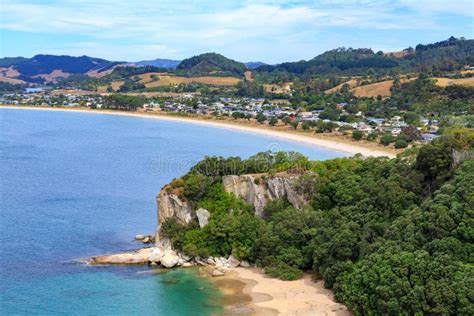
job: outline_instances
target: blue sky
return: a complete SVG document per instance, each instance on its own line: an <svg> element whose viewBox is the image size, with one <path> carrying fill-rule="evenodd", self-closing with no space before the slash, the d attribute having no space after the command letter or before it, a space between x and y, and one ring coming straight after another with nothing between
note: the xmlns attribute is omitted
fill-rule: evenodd
<svg viewBox="0 0 474 316"><path fill-rule="evenodd" d="M429 43L445 39L450 36L474 38L474 0L371 0L271 1L267 0L241 1L226 0L214 1L143 0L139 1L105 0L86 1L72 0L0 0L0 57L11 56L21 56L30 57L39 53L95 56L113 60L134 61L159 58L180 59L206 52L214 51L240 61L261 61L272 63L309 59L327 50L338 47L369 47L375 50L394 51L421 43Z"/></svg>

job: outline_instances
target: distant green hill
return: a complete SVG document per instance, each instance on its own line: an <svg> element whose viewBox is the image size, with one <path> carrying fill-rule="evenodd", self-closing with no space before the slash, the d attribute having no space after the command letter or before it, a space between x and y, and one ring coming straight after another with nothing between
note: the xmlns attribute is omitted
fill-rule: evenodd
<svg viewBox="0 0 474 316"><path fill-rule="evenodd" d="M0 67L9 67L11 66L27 60L28 60L28 58L22 57L6 57L4 58L0 58Z"/></svg>
<svg viewBox="0 0 474 316"><path fill-rule="evenodd" d="M247 68L252 70L262 66L267 65L267 64L263 62L258 61L256 62L246 62L245 65Z"/></svg>
<svg viewBox="0 0 474 316"><path fill-rule="evenodd" d="M105 71L116 65L121 64L121 62L114 62L103 59L86 56L75 57L69 56L44 55L40 54L31 58L17 57L12 58L8 57L2 58L0 60L0 67L12 67L19 72L18 79L32 83L43 83L45 79L37 77L39 75L46 75L56 70L60 70L64 73L71 74L84 74L91 70Z"/></svg>
<svg viewBox="0 0 474 316"><path fill-rule="evenodd" d="M474 39L459 39L452 37L447 40L431 44L424 45L420 44L415 47L415 54L409 55L403 58L405 64L409 67L413 69L424 67L428 70L437 70L450 71L458 69L465 65L474 65Z"/></svg>
<svg viewBox="0 0 474 316"><path fill-rule="evenodd" d="M215 53L206 53L204 54L198 55L184 60L177 66L177 70L189 75L207 75L212 74L227 75L242 76L247 68L244 64L227 58L219 54Z"/></svg>

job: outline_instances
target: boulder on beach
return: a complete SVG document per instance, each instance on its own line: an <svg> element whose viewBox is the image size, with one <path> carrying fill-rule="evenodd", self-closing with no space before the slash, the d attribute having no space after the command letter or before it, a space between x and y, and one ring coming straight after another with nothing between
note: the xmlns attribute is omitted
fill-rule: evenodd
<svg viewBox="0 0 474 316"><path fill-rule="evenodd" d="M171 250L166 250L163 255L161 259L161 265L167 268L171 268L177 265L179 260L179 256L177 255L175 251Z"/></svg>
<svg viewBox="0 0 474 316"><path fill-rule="evenodd" d="M240 263L240 267L246 268L250 267L250 264L246 261L241 261Z"/></svg>
<svg viewBox="0 0 474 316"><path fill-rule="evenodd" d="M239 260L232 255L230 255L227 261L229 267L231 268L235 268L239 266L240 262Z"/></svg>

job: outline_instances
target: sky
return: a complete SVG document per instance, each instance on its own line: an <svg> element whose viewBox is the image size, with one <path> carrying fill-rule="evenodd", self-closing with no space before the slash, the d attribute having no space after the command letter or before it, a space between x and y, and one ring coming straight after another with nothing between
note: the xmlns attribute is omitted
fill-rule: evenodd
<svg viewBox="0 0 474 316"><path fill-rule="evenodd" d="M36 54L86 55L117 61L135 61L159 58L180 59L207 52L216 52L239 61L260 61L271 63L309 59L325 51L339 47L365 47L385 51L396 51L422 43L430 43L446 39L451 36L474 38L474 0L327 0L315 1L297 0L244 0L240 1L228 0L213 1L209 0L142 0L138 1L112 0L81 1L77 0L0 0L0 57L17 56L31 57Z"/></svg>

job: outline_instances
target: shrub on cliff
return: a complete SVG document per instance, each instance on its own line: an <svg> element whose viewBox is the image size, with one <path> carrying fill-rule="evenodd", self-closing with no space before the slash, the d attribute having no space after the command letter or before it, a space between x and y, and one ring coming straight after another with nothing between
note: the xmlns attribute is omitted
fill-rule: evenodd
<svg viewBox="0 0 474 316"><path fill-rule="evenodd" d="M188 174L184 183L184 187L183 194L186 199L193 201L197 201L202 198L207 194L209 188L212 184L212 179L206 176L199 173L192 173Z"/></svg>

